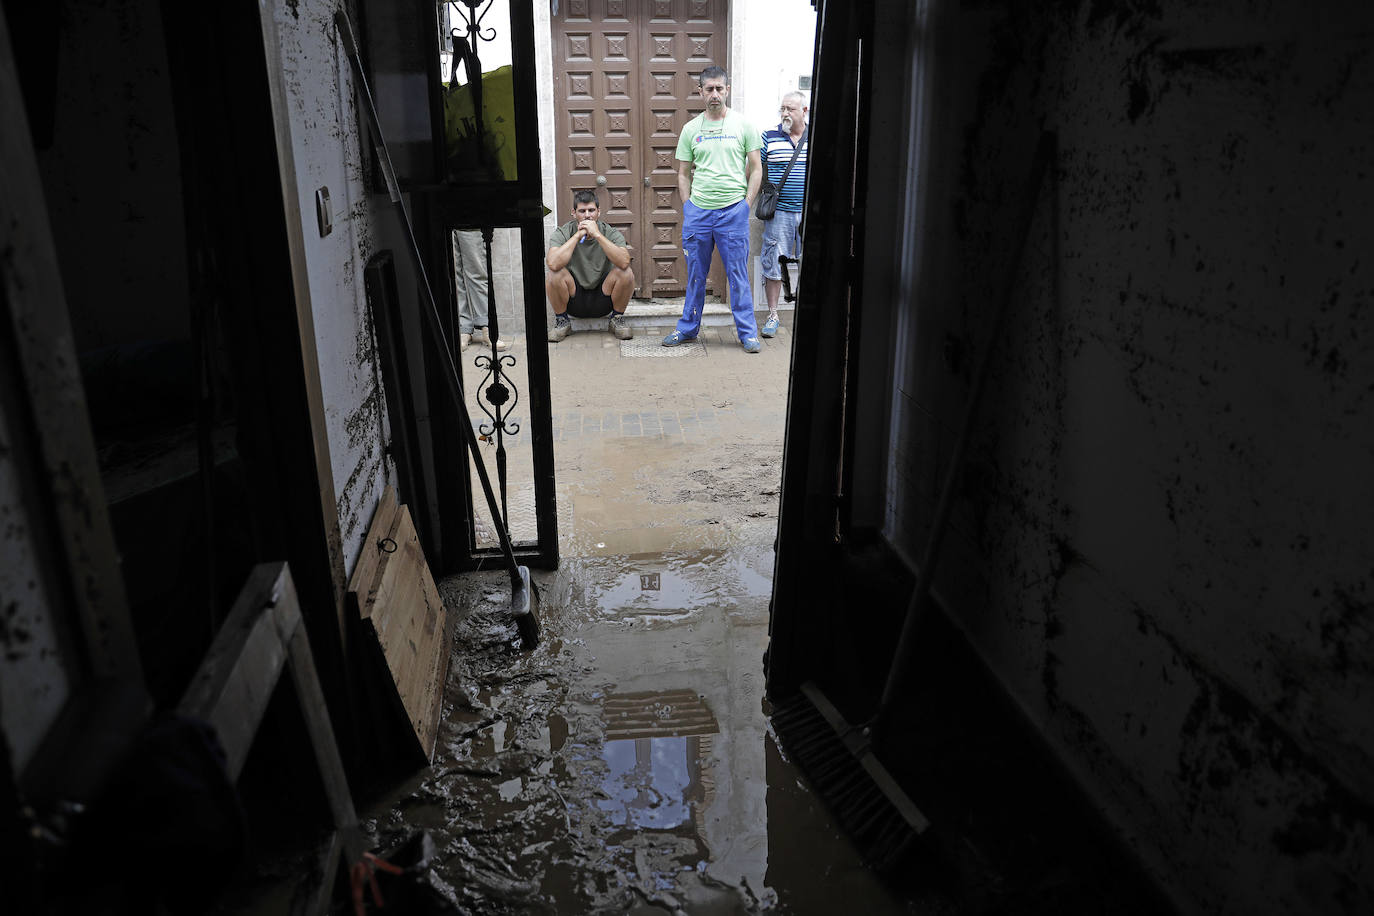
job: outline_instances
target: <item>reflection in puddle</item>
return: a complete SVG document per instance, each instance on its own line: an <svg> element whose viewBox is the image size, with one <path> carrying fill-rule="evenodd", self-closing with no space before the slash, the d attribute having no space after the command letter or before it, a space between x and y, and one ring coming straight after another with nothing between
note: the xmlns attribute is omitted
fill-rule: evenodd
<svg viewBox="0 0 1374 916"><path fill-rule="evenodd" d="M772 556L766 551L721 551L568 561L548 606L566 608L560 641L514 659L478 654L456 656L472 692L454 710L470 723L462 731L468 761L453 760L410 818L430 828L449 855L439 870L470 911L499 915L532 912L678 912L708 914L815 912L902 913L904 909L861 864L793 767L772 747L761 705ZM479 640L487 625L477 617L468 632Z"/></svg>
<svg viewBox="0 0 1374 916"><path fill-rule="evenodd" d="M737 606L742 599L766 597L771 593L771 577L753 568L743 555L695 555L691 560L666 560L668 568L662 568L666 558L660 555L645 557L655 568L633 568L623 573L619 580L594 594L595 603L606 613L617 616L627 614L676 615L710 606L729 608Z"/></svg>
<svg viewBox="0 0 1374 916"><path fill-rule="evenodd" d="M701 695L690 689L614 694L607 696L602 710L606 723L606 739L602 752L608 768L602 787L607 797L597 803L617 827L633 829L670 830L689 825L696 834L700 813L697 806L705 800L703 760L709 757L711 736L719 731L718 723Z"/></svg>
<svg viewBox="0 0 1374 916"><path fill-rule="evenodd" d="M552 753L561 750L568 737L569 729L567 720L561 715L555 713L549 716L546 727L547 731L548 747Z"/></svg>
<svg viewBox="0 0 1374 916"><path fill-rule="evenodd" d="M473 739L473 754L477 757L488 758L500 753L505 749L506 721L498 719L487 728L482 728Z"/></svg>
<svg viewBox="0 0 1374 916"><path fill-rule="evenodd" d="M670 830L690 824L695 814L695 804L702 800L700 738L694 736L607 741L602 752L609 768L602 785L608 797L597 802L615 826L635 829Z"/></svg>

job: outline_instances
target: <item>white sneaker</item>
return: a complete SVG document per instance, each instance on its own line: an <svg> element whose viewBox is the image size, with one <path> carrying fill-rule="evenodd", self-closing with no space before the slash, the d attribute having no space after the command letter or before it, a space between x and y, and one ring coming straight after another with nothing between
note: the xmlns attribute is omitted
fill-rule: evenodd
<svg viewBox="0 0 1374 916"><path fill-rule="evenodd" d="M490 346L490 339L486 327L481 328L475 328L471 338L473 342L483 346ZM502 339L498 339L495 348L498 352L510 349L510 343Z"/></svg>
<svg viewBox="0 0 1374 916"><path fill-rule="evenodd" d="M460 349L466 349L469 345L473 336L471 333L460 333Z"/></svg>

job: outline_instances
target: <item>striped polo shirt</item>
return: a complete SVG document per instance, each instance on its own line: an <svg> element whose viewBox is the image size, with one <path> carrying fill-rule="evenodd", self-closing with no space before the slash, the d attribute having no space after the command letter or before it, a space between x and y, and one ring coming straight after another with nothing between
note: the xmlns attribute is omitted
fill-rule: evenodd
<svg viewBox="0 0 1374 916"><path fill-rule="evenodd" d="M780 123L777 128L762 132L763 154L769 180L775 185L779 183L796 148L789 134ZM809 133L787 178L786 186L781 189L777 209L790 212L802 212L809 142Z"/></svg>

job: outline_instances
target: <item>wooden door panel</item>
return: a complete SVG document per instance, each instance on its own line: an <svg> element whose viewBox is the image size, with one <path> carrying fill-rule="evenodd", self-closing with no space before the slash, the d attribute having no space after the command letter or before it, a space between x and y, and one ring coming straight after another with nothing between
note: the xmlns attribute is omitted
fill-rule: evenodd
<svg viewBox="0 0 1374 916"><path fill-rule="evenodd" d="M637 101L639 80L634 61L638 38L629 22L610 14L623 11L609 9L598 41L601 51L599 84L602 116L599 125L600 146L597 164L599 170L596 178L603 219L624 233L632 259L638 259L643 250L641 221L642 195L635 185L637 178L637 139L640 135L641 118Z"/></svg>
<svg viewBox="0 0 1374 916"><path fill-rule="evenodd" d="M686 284L685 265L680 244L681 204L677 188L677 172L676 147L680 130L687 119L682 115L683 91L689 79L666 67L662 58L656 57L650 61L649 81L652 87L646 123L649 127L645 143L643 169L648 181L647 209L649 214L648 251L644 260L647 274L642 284L649 296L680 296Z"/></svg>
<svg viewBox="0 0 1374 916"><path fill-rule="evenodd" d="M643 165L651 199L645 202L649 217L645 235L652 275L651 295L678 296L686 290L686 267L681 248L681 201L677 191L676 144L683 125L703 110L697 90L699 72L714 62L724 66L725 0L650 0L648 18L643 22L640 46L644 57L642 97L646 99ZM724 276L716 256L706 285L710 292L724 293Z"/></svg>
<svg viewBox="0 0 1374 916"><path fill-rule="evenodd" d="M627 16L627 0L571 0L565 4L553 26L555 125L559 201L555 205L560 223L572 218L572 193L584 189L597 191L603 219L624 233L632 259L643 250L641 235L642 195L638 186L638 141L641 117L638 104L639 78L637 71L638 28Z"/></svg>
<svg viewBox="0 0 1374 916"><path fill-rule="evenodd" d="M563 0L553 22L554 92L557 109L556 149L560 222L570 218L572 191L583 188L598 189L604 219L624 232L634 265L640 296L679 296L685 291L685 266L681 249L681 202L677 192L675 147L681 127L702 110L696 91L697 76L709 63L724 62L727 0ZM725 292L718 257L708 280L708 290Z"/></svg>

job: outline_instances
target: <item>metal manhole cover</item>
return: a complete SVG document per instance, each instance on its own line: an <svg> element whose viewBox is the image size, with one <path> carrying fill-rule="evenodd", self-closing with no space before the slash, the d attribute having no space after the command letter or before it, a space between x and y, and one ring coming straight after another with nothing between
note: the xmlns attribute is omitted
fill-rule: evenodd
<svg viewBox="0 0 1374 916"><path fill-rule="evenodd" d="M664 347L658 338L624 340L620 341L620 356L635 358L706 357L706 350L702 341L694 340L672 347Z"/></svg>

